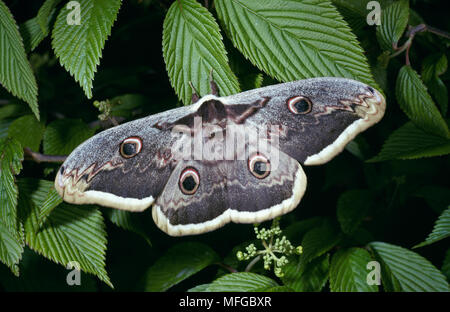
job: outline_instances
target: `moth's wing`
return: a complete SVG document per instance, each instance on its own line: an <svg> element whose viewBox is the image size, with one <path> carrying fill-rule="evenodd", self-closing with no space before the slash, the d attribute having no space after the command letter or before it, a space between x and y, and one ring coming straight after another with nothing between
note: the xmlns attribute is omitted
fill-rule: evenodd
<svg viewBox="0 0 450 312"><path fill-rule="evenodd" d="M239 94L220 98L233 114L242 115L250 106L259 107L245 119L245 124L252 124L261 127L267 127L271 133L275 135L279 132L279 149L306 165L315 165L325 163L343 150L346 144L352 140L355 136L380 120L384 114L385 106L385 99L379 92L367 85L357 81L343 78L314 78L275 85L248 91ZM294 114L289 108L289 104L302 97L307 98L312 105L310 112L302 114ZM269 126L275 126L273 132ZM280 129L276 130L279 126L284 126Z"/></svg>
<svg viewBox="0 0 450 312"><path fill-rule="evenodd" d="M58 172L55 181L55 187L66 202L80 204L96 204L125 210L140 211L148 208L159 194L169 178L174 166L173 162L172 147L184 139L182 135L172 135L171 130L157 126L165 123L175 121L190 113L189 106L175 109L126 123L99 133L77 147L68 157ZM124 158L120 152L121 143L126 139L131 137L139 137L142 141L142 149L137 155L131 158Z"/></svg>
<svg viewBox="0 0 450 312"><path fill-rule="evenodd" d="M230 222L241 223L255 223L265 221L289 212L297 206L304 193L306 186L306 177L299 162L280 151L278 165L272 167L269 175L263 179L256 178L249 170L248 160L197 161L193 160L180 162L171 175L163 191L154 204L152 212L153 218L158 227L171 236L178 236L198 234L214 230ZM186 168L195 168L199 174L200 180L196 193L192 195L185 195L180 188L180 177Z"/></svg>

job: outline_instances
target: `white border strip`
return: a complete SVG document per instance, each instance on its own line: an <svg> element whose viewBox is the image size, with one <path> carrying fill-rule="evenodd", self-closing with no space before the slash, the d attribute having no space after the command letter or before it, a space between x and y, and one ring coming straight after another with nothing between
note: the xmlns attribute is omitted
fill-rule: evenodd
<svg viewBox="0 0 450 312"><path fill-rule="evenodd" d="M375 99L371 98L366 99L366 102L369 106L370 110L367 111L365 118L356 120L344 130L334 142L323 149L317 154L309 156L307 158L304 162L305 165L318 165L323 164L331 160L335 156L344 150L345 146L360 133L379 121L380 121L384 114L385 110L385 99L379 92L375 90Z"/></svg>
<svg viewBox="0 0 450 312"><path fill-rule="evenodd" d="M220 215L213 219L202 223L194 224L184 224L172 225L162 211L160 206L154 204L152 211L152 216L155 223L160 229L169 235L174 236L179 236L199 234L212 231L230 222L241 223L259 223L287 213L297 207L306 190L307 180L306 176L300 164L296 174L292 196L284 200L279 204L256 212L240 211L229 208Z"/></svg>

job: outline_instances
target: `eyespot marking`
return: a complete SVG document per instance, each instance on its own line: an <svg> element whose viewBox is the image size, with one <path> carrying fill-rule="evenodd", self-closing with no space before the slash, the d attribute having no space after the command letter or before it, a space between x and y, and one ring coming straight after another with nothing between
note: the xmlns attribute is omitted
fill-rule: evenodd
<svg viewBox="0 0 450 312"><path fill-rule="evenodd" d="M188 195L194 195L197 190L199 186L200 182L200 177L198 172L195 168L191 167L186 167L182 172L179 179L179 187L183 194Z"/></svg>
<svg viewBox="0 0 450 312"><path fill-rule="evenodd" d="M310 100L306 97L302 96L296 96L288 99L287 102L288 109L293 113L296 114L306 114L310 112L312 108L312 104Z"/></svg>
<svg viewBox="0 0 450 312"><path fill-rule="evenodd" d="M257 153L249 158L248 161L248 168L249 170L255 177L259 179L263 179L267 177L270 173L271 167L270 162L266 157L261 154Z"/></svg>
<svg viewBox="0 0 450 312"><path fill-rule="evenodd" d="M122 157L127 158L131 158L137 155L142 149L143 144L142 143L142 139L134 136L135 137L130 137L121 142L120 149L120 153Z"/></svg>

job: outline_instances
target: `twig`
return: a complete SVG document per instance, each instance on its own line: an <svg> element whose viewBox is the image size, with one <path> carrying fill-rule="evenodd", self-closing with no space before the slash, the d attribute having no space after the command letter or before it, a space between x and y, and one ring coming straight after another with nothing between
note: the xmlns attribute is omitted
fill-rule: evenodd
<svg viewBox="0 0 450 312"><path fill-rule="evenodd" d="M245 272L249 272L256 263L261 259L261 255L259 255L253 259L247 266L245 269Z"/></svg>
<svg viewBox="0 0 450 312"><path fill-rule="evenodd" d="M219 262L216 263L216 264L222 267L232 273L237 273L238 271L232 267L223 263Z"/></svg>
<svg viewBox="0 0 450 312"><path fill-rule="evenodd" d="M34 161L38 163L44 162L55 163L61 163L65 161L67 157L68 156L58 155L47 155L35 152L33 152L30 148L26 147L24 149L24 153L27 159L33 160Z"/></svg>
<svg viewBox="0 0 450 312"><path fill-rule="evenodd" d="M427 25L425 24L420 24L418 25L413 27L409 25L409 29L406 33L406 37L407 35L408 39L401 47L397 47L397 46L396 42L393 47L394 47L395 52L389 57L391 58L395 57L400 54L404 51L406 51L405 59L406 65L410 65L409 55L409 51L413 41L414 37L417 33L419 33L427 31L440 36L450 39L450 34L446 32Z"/></svg>
<svg viewBox="0 0 450 312"><path fill-rule="evenodd" d="M89 123L88 126L91 128L95 128L99 126L100 126L103 128L107 128L111 126L111 125L116 126L120 124L121 122L125 120L125 119L126 118L118 116L120 117L111 117L105 120L96 120ZM111 119L114 118L114 120Z"/></svg>
<svg viewBox="0 0 450 312"><path fill-rule="evenodd" d="M119 124L119 122L112 116L110 117L109 118L109 119L114 126L118 126Z"/></svg>

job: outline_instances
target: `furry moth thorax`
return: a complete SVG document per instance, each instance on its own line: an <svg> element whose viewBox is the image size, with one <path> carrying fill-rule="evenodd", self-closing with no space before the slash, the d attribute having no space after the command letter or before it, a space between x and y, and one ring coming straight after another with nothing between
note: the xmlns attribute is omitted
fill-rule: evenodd
<svg viewBox="0 0 450 312"><path fill-rule="evenodd" d="M152 216L157 226L170 235L176 236L196 234L214 230L231 221L238 223L258 223L292 211L299 203L306 189L306 177L301 165L317 165L325 163L341 152L354 137L380 120L385 111L385 101L382 95L370 86L353 80L341 78L314 78L260 88L225 97L210 95L202 97L195 104L174 109L123 124L99 133L82 144L71 153L58 172L54 185L65 201L77 204L95 204L131 211L142 211L152 206Z"/></svg>

